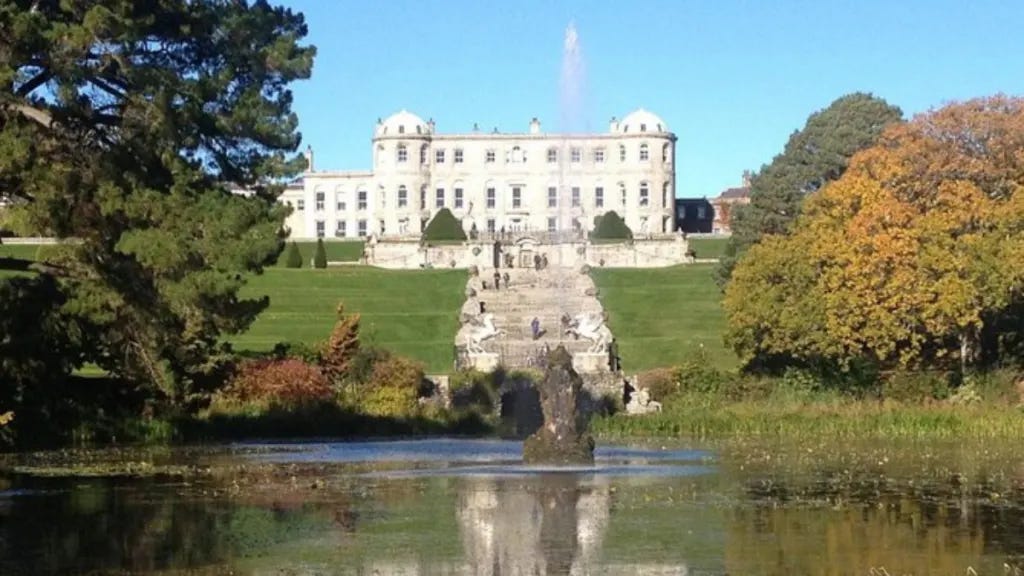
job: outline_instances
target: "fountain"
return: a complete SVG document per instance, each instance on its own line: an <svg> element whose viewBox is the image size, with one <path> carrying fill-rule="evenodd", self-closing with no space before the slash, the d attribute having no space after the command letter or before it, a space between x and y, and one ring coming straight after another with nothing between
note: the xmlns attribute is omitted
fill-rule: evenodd
<svg viewBox="0 0 1024 576"><path fill-rule="evenodd" d="M523 442L523 459L526 464L593 464L594 441L586 431L587 425L586 419L578 408L582 387L582 379L573 368L571 354L561 345L547 355L544 377L537 385L544 422L538 430Z"/></svg>

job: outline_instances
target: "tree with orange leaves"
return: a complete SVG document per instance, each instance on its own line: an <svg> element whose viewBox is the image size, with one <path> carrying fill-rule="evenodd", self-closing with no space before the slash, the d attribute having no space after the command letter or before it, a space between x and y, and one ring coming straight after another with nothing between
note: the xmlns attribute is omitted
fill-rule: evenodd
<svg viewBox="0 0 1024 576"><path fill-rule="evenodd" d="M950 105L888 128L877 145L854 156L845 175L809 198L791 236L774 240L742 260L726 293L725 304L730 324L727 340L745 360L785 357L796 363L811 356L841 363L864 358L882 367L956 366L962 369L1018 352L1000 346L1005 317L1024 303L1024 99L999 96ZM784 264L785 270L772 274L765 267ZM804 314L800 324L792 319Z"/></svg>

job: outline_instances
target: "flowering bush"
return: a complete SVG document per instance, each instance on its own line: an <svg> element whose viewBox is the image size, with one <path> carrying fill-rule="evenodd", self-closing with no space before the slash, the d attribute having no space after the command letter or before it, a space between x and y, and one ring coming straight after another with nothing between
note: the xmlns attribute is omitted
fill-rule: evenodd
<svg viewBox="0 0 1024 576"><path fill-rule="evenodd" d="M416 411L424 377L421 366L410 359L397 356L388 356L375 363L365 389L365 394L360 400L360 407L368 414L378 416L403 417L412 415Z"/></svg>

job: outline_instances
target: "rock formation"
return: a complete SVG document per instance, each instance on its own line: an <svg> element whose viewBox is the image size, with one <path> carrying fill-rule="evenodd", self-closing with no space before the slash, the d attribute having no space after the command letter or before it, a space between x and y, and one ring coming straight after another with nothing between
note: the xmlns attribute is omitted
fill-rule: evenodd
<svg viewBox="0 0 1024 576"><path fill-rule="evenodd" d="M544 421L540 429L525 440L523 451L524 462L531 464L593 464L594 441L586 431L586 420L577 407L582 388L582 378L573 370L572 355L561 345L548 355L543 379L537 384Z"/></svg>

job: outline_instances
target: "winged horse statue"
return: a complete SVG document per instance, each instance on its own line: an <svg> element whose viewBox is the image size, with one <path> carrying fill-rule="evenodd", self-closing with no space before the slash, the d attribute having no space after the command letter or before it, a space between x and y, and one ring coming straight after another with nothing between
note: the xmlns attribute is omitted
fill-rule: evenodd
<svg viewBox="0 0 1024 576"><path fill-rule="evenodd" d="M605 352L612 338L611 330L605 325L604 320L601 314L588 314L584 313L575 316L568 320L566 324L565 334L571 334L577 337L589 340L592 344L588 351L592 353Z"/></svg>
<svg viewBox="0 0 1024 576"><path fill-rule="evenodd" d="M500 335L505 335L506 331L502 329L497 329L494 325L494 315L490 313L486 313L481 315L478 321L474 321L474 326L467 335L467 351L471 353L484 353L482 346L483 342L494 338Z"/></svg>

